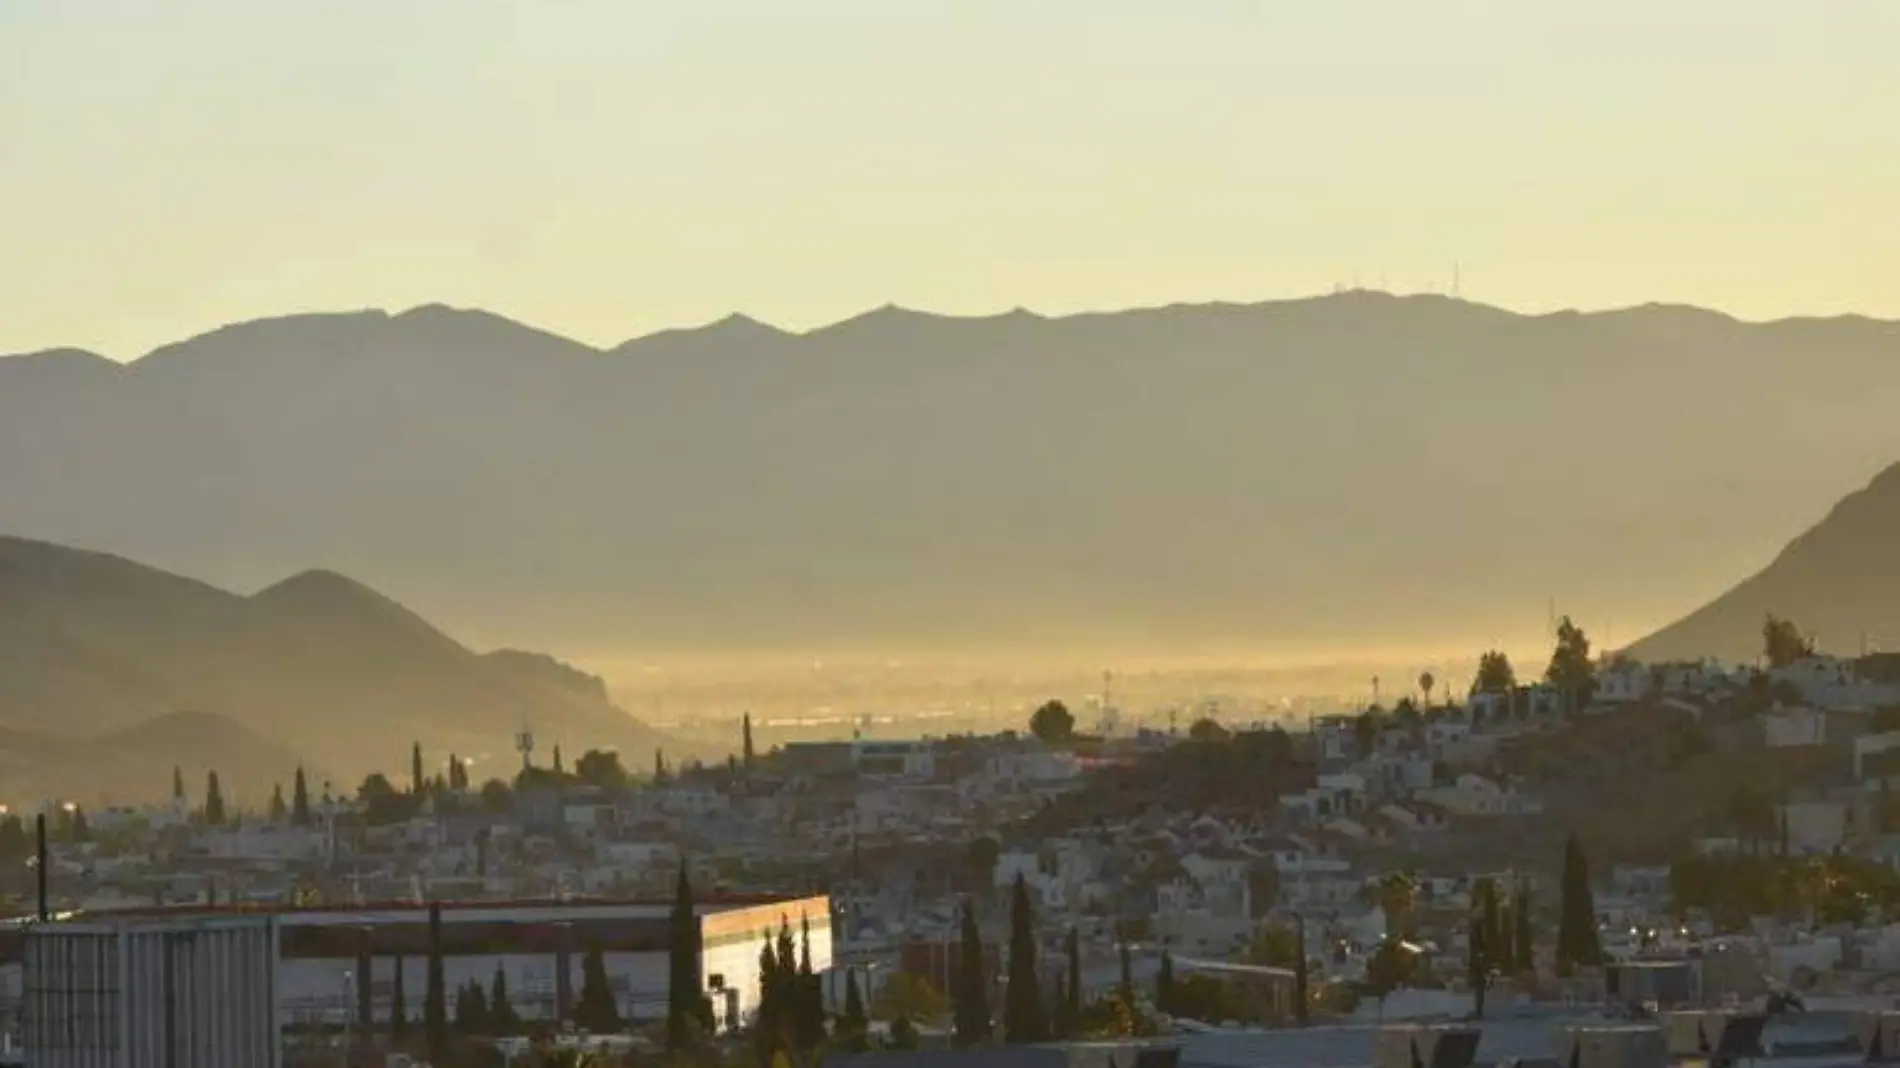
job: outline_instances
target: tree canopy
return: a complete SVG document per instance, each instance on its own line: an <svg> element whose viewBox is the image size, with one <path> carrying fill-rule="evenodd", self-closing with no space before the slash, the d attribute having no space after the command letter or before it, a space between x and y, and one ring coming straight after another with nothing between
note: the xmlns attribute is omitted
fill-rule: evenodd
<svg viewBox="0 0 1900 1068"><path fill-rule="evenodd" d="M1481 655L1474 684L1474 691L1480 693L1509 693L1516 685L1515 671L1507 655L1499 650L1490 650Z"/></svg>
<svg viewBox="0 0 1900 1068"><path fill-rule="evenodd" d="M1560 885L1560 904L1557 958L1560 969L1567 970L1599 963L1602 956L1586 857L1579 841L1573 833L1566 841Z"/></svg>
<svg viewBox="0 0 1900 1068"><path fill-rule="evenodd" d="M959 955L955 971L954 1026L957 1045L964 1046L980 1044L990 1037L991 1017L988 999L989 979L982 942L972 901L966 898L963 903L960 924Z"/></svg>
<svg viewBox="0 0 1900 1068"><path fill-rule="evenodd" d="M947 997L925 977L901 970L890 973L878 988L872 1000L871 1011L876 1018L887 1021L902 1019L932 1023L940 1021L950 1009Z"/></svg>
<svg viewBox="0 0 1900 1068"><path fill-rule="evenodd" d="M1228 741L1232 734L1216 720L1210 717L1201 717L1190 726L1188 737L1193 741L1205 743L1218 743Z"/></svg>
<svg viewBox="0 0 1900 1068"><path fill-rule="evenodd" d="M1011 902L1011 926L1007 969L1008 979L1004 1009L1005 1039L1012 1044L1041 1042L1048 1038L1047 1019L1042 999L1040 971L1037 962L1037 938L1032 904L1024 875L1019 872L1012 887Z"/></svg>
<svg viewBox="0 0 1900 1068"><path fill-rule="evenodd" d="M1771 668L1778 668L1814 655L1815 647L1812 639L1804 635L1792 621L1770 614L1765 619L1762 630L1764 656Z"/></svg>
<svg viewBox="0 0 1900 1068"><path fill-rule="evenodd" d="M584 783L609 790L623 789L628 783L629 777L622 765L618 753L612 750L589 749L575 763L574 770L575 776Z"/></svg>
<svg viewBox="0 0 1900 1068"><path fill-rule="evenodd" d="M1075 719L1062 701L1053 699L1039 706L1030 718L1030 731L1038 739L1050 745L1069 740L1074 736Z"/></svg>
<svg viewBox="0 0 1900 1068"><path fill-rule="evenodd" d="M1555 645L1544 679L1562 694L1573 712L1587 704L1594 696L1596 685L1590 642L1584 631L1566 615L1559 623Z"/></svg>

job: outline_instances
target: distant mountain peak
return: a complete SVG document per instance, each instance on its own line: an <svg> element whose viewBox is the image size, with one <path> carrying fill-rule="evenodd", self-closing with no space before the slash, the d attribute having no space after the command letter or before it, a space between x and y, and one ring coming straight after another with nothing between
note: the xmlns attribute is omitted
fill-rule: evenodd
<svg viewBox="0 0 1900 1068"><path fill-rule="evenodd" d="M453 317L470 314L469 310L456 308L444 302L425 302L398 313L394 316L397 320L442 317Z"/></svg>
<svg viewBox="0 0 1900 1068"><path fill-rule="evenodd" d="M344 609L373 611L378 613L399 612L406 616L411 614L399 604L367 586L337 572L325 569L311 569L296 574L255 593L250 600L285 610L308 612Z"/></svg>
<svg viewBox="0 0 1900 1068"><path fill-rule="evenodd" d="M710 324L704 329L735 330L756 330L777 333L783 333L779 329L744 313L734 311Z"/></svg>
<svg viewBox="0 0 1900 1068"><path fill-rule="evenodd" d="M953 318L948 316L914 310L889 302L811 331L812 334L830 334L870 327L874 328L903 323L922 322Z"/></svg>
<svg viewBox="0 0 1900 1068"><path fill-rule="evenodd" d="M105 356L80 348L64 347L6 355L0 355L0 359L11 361L11 366L23 366L30 363L45 364L71 364L92 366L116 370L120 365Z"/></svg>
<svg viewBox="0 0 1900 1068"><path fill-rule="evenodd" d="M630 339L610 351L615 355L654 350L693 352L778 344L796 339L797 335L739 312L735 312L697 327L668 329Z"/></svg>
<svg viewBox="0 0 1900 1068"><path fill-rule="evenodd" d="M304 571L247 598L117 557L18 538L0 537L0 675L0 733L14 758L0 800L11 803L29 797L153 796L169 785L165 771L178 764L194 775L216 767L236 796L259 800L301 762L355 776L405 763L412 742L438 753L505 748L525 716L575 746L657 741L652 732L611 704L600 681L534 653L480 657L382 595L332 570Z"/></svg>
<svg viewBox="0 0 1900 1068"><path fill-rule="evenodd" d="M705 338L727 343L743 343L787 339L795 336L784 330L740 312L733 312L698 329L695 333Z"/></svg>
<svg viewBox="0 0 1900 1068"><path fill-rule="evenodd" d="M4 370L11 382L38 385L42 384L57 385L115 378L124 370L123 366L108 358L89 351L73 348L62 348L0 357L0 370Z"/></svg>

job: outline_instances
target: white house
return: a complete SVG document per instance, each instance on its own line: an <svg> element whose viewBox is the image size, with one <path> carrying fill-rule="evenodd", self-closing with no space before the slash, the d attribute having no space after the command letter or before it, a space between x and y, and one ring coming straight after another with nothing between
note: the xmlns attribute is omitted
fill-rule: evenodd
<svg viewBox="0 0 1900 1068"><path fill-rule="evenodd" d="M1601 668L1596 675L1597 690L1595 698L1598 703L1620 704L1638 701L1650 695L1653 689L1654 678L1649 667L1635 661L1623 659L1611 663Z"/></svg>
<svg viewBox="0 0 1900 1068"><path fill-rule="evenodd" d="M1440 806L1455 815L1480 816L1527 815L1542 812L1542 802L1512 786L1501 784L1483 775L1466 773L1459 775L1451 785L1418 792L1418 798Z"/></svg>
<svg viewBox="0 0 1900 1068"><path fill-rule="evenodd" d="M1469 739L1473 733L1472 723L1462 718L1443 717L1424 724L1425 742L1428 754L1435 757Z"/></svg>
<svg viewBox="0 0 1900 1068"><path fill-rule="evenodd" d="M1775 708L1762 718L1764 742L1768 747L1783 748L1818 746L1826 744L1828 715L1819 709L1809 707Z"/></svg>
<svg viewBox="0 0 1900 1068"><path fill-rule="evenodd" d="M1378 814L1386 818L1403 831L1414 834L1443 831L1448 827L1447 813L1437 805L1414 801L1389 803L1379 809Z"/></svg>
<svg viewBox="0 0 1900 1068"><path fill-rule="evenodd" d="M674 784L651 791L655 808L666 815L678 817L693 816L697 817L723 814L730 809L730 798L723 792L704 785Z"/></svg>
<svg viewBox="0 0 1900 1068"><path fill-rule="evenodd" d="M909 778L929 778L935 774L935 747L929 740L861 740L853 742L853 764L861 774Z"/></svg>
<svg viewBox="0 0 1900 1068"><path fill-rule="evenodd" d="M1780 807L1789 849L1793 853L1814 854L1829 853L1844 845L1855 830L1854 814L1849 804L1836 800L1792 801Z"/></svg>
<svg viewBox="0 0 1900 1068"><path fill-rule="evenodd" d="M1869 710L1885 705L1900 704L1900 687L1861 679L1853 663L1828 656L1817 655L1803 658L1770 670L1768 674L1774 682L1787 684L1799 692L1804 703L1828 711Z"/></svg>
<svg viewBox="0 0 1900 1068"><path fill-rule="evenodd" d="M1313 730L1318 746L1320 760L1330 762L1348 761L1360 756L1357 735L1356 717L1349 715L1327 715L1314 722Z"/></svg>
<svg viewBox="0 0 1900 1068"><path fill-rule="evenodd" d="M1284 809L1313 820L1325 820L1341 814L1350 814L1360 810L1367 804L1368 782L1365 776L1351 772L1320 775L1316 785L1301 793L1281 797L1280 806Z"/></svg>
<svg viewBox="0 0 1900 1068"><path fill-rule="evenodd" d="M1854 740L1853 747L1854 774L1857 779L1866 780L1871 775L1881 773L1882 767L1890 767L1896 757L1888 752L1900 748L1900 731L1889 731L1884 733L1862 735Z"/></svg>

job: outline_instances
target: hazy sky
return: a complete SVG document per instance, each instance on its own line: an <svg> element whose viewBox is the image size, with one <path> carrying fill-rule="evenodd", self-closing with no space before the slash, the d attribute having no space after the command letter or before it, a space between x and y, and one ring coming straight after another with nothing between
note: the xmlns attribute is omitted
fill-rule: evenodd
<svg viewBox="0 0 1900 1068"><path fill-rule="evenodd" d="M298 310L445 302L486 307L595 343L738 311L805 328L888 301L950 312L1037 311L1313 293L1353 278L1402 290L1446 288L1458 260L1467 297L1527 309L1672 300L1710 304L1750 318L1853 311L1900 317L1900 3L1893 0L1254 0L750 0L0 0L0 352L79 344L122 358L225 321Z"/></svg>

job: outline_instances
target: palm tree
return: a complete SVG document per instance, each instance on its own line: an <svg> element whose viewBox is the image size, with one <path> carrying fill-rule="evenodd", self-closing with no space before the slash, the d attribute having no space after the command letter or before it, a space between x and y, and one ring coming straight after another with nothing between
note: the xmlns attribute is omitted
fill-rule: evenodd
<svg viewBox="0 0 1900 1068"><path fill-rule="evenodd" d="M1431 696L1435 687L1436 679L1430 671L1425 671L1418 677L1418 684L1423 694L1423 707L1427 709L1431 708Z"/></svg>

